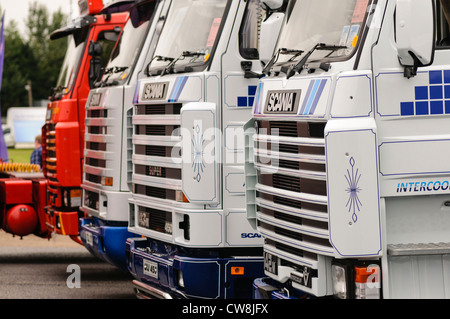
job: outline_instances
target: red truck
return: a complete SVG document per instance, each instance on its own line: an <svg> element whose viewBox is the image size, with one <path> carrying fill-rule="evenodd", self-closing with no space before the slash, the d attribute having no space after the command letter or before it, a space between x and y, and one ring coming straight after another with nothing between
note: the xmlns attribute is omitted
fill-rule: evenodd
<svg viewBox="0 0 450 319"><path fill-rule="evenodd" d="M52 233L67 235L77 242L81 244L79 237L79 217L85 215L78 209L81 205L81 188L83 160L85 127L85 106L88 95L96 79L100 77L120 33L129 16L128 9L134 1L114 1L104 8L102 0L79 0L80 16L70 24L52 33L50 38L55 39L63 37L69 37L69 44L57 85L54 89L48 105L45 123L42 129L42 139L43 173L47 180L47 204L45 208L47 229ZM95 140L87 142L93 145L97 145ZM95 113L90 116L95 118Z"/></svg>
<svg viewBox="0 0 450 319"><path fill-rule="evenodd" d="M45 124L42 128L42 153L43 173L47 180L47 204L45 208L47 230L52 233L67 235L77 242L81 244L78 234L78 218L85 215L78 209L81 205L81 184L83 161L85 125L85 106L88 95L96 79L100 77L120 33L129 16L127 9L135 1L115 1L104 8L101 0L93 1L82 0L78 2L81 16L65 27L55 31L50 36L51 40L69 36L69 45L57 84L50 99L47 109ZM88 141L95 145L96 141Z"/></svg>
<svg viewBox="0 0 450 319"><path fill-rule="evenodd" d="M50 35L50 39L68 38L68 46L57 84L49 98L46 115L45 124L42 128L42 171L33 165L27 164L0 163L0 225L3 230L14 235L23 236L33 234L43 238L50 238L52 233L67 235L81 244L78 235L78 219L81 214L79 207L81 203L81 184L84 138L85 104L90 90L96 79L100 77L125 23L128 19L128 8L136 1L132 0L117 0L104 7L102 0L78 0L80 16L64 27L55 31Z"/></svg>

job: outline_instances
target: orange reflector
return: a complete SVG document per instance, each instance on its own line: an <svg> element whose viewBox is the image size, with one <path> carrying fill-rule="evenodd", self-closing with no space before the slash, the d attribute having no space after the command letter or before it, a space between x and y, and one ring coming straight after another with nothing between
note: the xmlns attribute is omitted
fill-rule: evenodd
<svg viewBox="0 0 450 319"><path fill-rule="evenodd" d="M104 180L104 185L107 186L112 186L113 184L113 178L111 177L105 177Z"/></svg>
<svg viewBox="0 0 450 319"><path fill-rule="evenodd" d="M377 266L370 266L366 267L355 267L355 282L357 283L378 282L379 282L379 267Z"/></svg>
<svg viewBox="0 0 450 319"><path fill-rule="evenodd" d="M74 190L70 190L70 194L71 198L74 197L81 197L81 189L72 189Z"/></svg>
<svg viewBox="0 0 450 319"><path fill-rule="evenodd" d="M186 202L188 203L189 201L185 195L182 191L176 191L176 201L181 202Z"/></svg>
<svg viewBox="0 0 450 319"><path fill-rule="evenodd" d="M232 267L231 270L231 274L234 275L244 275L244 267Z"/></svg>

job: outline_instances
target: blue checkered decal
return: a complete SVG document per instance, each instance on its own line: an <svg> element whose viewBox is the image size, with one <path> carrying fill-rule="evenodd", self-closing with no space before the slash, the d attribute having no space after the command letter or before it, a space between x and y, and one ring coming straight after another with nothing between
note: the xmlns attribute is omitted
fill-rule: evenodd
<svg viewBox="0 0 450 319"><path fill-rule="evenodd" d="M257 86L248 86L248 96L238 96L237 99L237 106L240 107L252 107L255 98Z"/></svg>
<svg viewBox="0 0 450 319"><path fill-rule="evenodd" d="M441 70L437 71L429 71L429 86L415 86L414 91L415 97L415 101L401 102L400 105L400 110L401 116L427 115L442 114L450 114L450 70Z"/></svg>

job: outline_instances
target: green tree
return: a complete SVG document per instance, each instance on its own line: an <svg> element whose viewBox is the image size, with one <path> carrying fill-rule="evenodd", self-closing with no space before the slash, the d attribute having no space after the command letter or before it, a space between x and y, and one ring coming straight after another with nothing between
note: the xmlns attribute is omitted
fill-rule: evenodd
<svg viewBox="0 0 450 319"><path fill-rule="evenodd" d="M33 52L34 58L37 63L39 72L34 72L29 76L32 83L33 99L47 99L49 95L51 88L55 86L60 68L63 62L65 53L67 46L67 39L64 38L52 41L49 38L51 32L61 27L66 20L66 16L59 10L54 13L49 20L49 13L47 7L34 1L30 6L26 23L27 29L28 43Z"/></svg>
<svg viewBox="0 0 450 319"><path fill-rule="evenodd" d="M12 21L5 29L5 52L2 83L1 92L0 96L2 115L6 115L7 108L13 106L23 106L28 104L27 92L25 88L31 72L34 72L35 63L34 56L30 47L22 38L18 29L15 21Z"/></svg>
<svg viewBox="0 0 450 319"><path fill-rule="evenodd" d="M65 53L67 46L67 39L61 39L53 41L49 40L49 35L55 30L61 27L65 24L67 17L59 10L50 15L46 5L39 4L35 1L30 5L26 22L26 35L21 35L15 21L11 21L5 28L5 51L4 66L0 99L2 116L5 116L8 108L18 106L28 106L28 93L24 86L31 80L33 100L47 99L51 90L56 84L60 68L63 62Z"/></svg>

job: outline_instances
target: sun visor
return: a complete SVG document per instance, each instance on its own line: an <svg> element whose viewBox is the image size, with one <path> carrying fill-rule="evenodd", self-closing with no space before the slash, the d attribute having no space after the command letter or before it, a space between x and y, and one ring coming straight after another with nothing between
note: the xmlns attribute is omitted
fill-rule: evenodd
<svg viewBox="0 0 450 319"><path fill-rule="evenodd" d="M50 39L53 40L59 39L67 36L74 33L79 30L91 24L96 22L96 18L92 16L83 16L85 17L81 17L74 20L69 24L61 28L54 31L50 34Z"/></svg>
<svg viewBox="0 0 450 319"><path fill-rule="evenodd" d="M113 1L112 1L102 9L100 13L103 14L110 14L120 12L124 12L129 11L130 8L134 5L136 1L134 0L115 0Z"/></svg>

